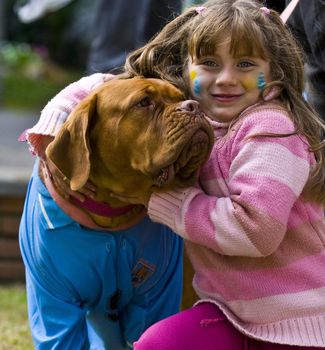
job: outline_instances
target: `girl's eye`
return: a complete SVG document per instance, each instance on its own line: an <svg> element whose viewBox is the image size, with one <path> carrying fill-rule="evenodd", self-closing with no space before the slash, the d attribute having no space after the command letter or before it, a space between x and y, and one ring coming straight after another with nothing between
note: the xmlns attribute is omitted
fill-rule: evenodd
<svg viewBox="0 0 325 350"><path fill-rule="evenodd" d="M241 61L243 62L239 62L238 65L240 68L249 68L255 65L251 62L247 61Z"/></svg>
<svg viewBox="0 0 325 350"><path fill-rule="evenodd" d="M139 107L143 107L143 108L151 106L153 104L150 98L148 97L143 98L140 102L137 103L138 108Z"/></svg>
<svg viewBox="0 0 325 350"><path fill-rule="evenodd" d="M211 60L203 60L201 64L208 67L213 67L211 68L215 67L218 67L218 65L215 61Z"/></svg>

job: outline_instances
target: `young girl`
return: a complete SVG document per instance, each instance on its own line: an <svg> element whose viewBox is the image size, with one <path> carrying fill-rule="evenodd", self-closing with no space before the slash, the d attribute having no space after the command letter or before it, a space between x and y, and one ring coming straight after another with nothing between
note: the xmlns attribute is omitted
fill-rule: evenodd
<svg viewBox="0 0 325 350"><path fill-rule="evenodd" d="M255 0L213 0L200 7L190 9L173 21L150 43L130 56L126 66L129 73L164 78L181 87L200 103L201 108L210 119L215 131L215 144L210 158L200 171L198 186L151 196L148 206L149 217L153 220L167 225L185 239L187 250L195 271L193 284L201 300L191 309L170 317L150 327L134 345L134 350L263 349L298 349L325 348L325 226L323 206L325 199L325 145L321 138L325 126L303 98L303 63L299 49L277 13L264 7Z"/></svg>

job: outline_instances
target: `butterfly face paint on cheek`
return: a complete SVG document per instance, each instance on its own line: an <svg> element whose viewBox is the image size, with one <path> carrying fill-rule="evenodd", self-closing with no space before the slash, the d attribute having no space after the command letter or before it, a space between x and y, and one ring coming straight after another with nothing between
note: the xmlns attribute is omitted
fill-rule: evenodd
<svg viewBox="0 0 325 350"><path fill-rule="evenodd" d="M244 86L247 91L251 91L256 89L263 90L266 85L264 73L262 72L261 71L258 75L253 78L254 77L250 77L242 81L243 86Z"/></svg>
<svg viewBox="0 0 325 350"><path fill-rule="evenodd" d="M199 95L201 91L201 86L199 78L197 78L197 73L195 71L191 71L190 74L190 78L193 83L193 91L195 95Z"/></svg>

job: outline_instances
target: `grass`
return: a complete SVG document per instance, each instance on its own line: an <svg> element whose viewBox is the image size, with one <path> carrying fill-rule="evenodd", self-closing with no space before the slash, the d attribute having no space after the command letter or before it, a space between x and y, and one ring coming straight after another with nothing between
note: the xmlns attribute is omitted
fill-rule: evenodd
<svg viewBox="0 0 325 350"><path fill-rule="evenodd" d="M32 350L34 349L29 329L27 318L26 295L25 290L25 286L21 285L16 285L10 286L2 285L0 288L0 350Z"/></svg>
<svg viewBox="0 0 325 350"><path fill-rule="evenodd" d="M24 109L31 110L38 109L46 104L49 100L51 98L65 86L65 84L60 84L49 81L44 80L40 81L24 78L14 74L12 74L5 79L4 100L4 105L8 108L20 109Z"/></svg>
<svg viewBox="0 0 325 350"><path fill-rule="evenodd" d="M57 93L70 83L81 78L81 72L73 72L67 71L61 79L53 79L53 77L45 77L41 79L32 79L16 72L11 72L5 75L3 82L3 91L2 102L3 106L10 109L31 110L39 110L45 106L50 99L54 97Z"/></svg>

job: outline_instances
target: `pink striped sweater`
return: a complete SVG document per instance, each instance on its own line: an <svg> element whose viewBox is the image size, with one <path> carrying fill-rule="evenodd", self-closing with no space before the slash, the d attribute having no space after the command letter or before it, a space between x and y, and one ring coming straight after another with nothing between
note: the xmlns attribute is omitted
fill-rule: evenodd
<svg viewBox="0 0 325 350"><path fill-rule="evenodd" d="M275 343L321 347L325 347L325 228L324 213L321 206L305 201L301 195L314 160L303 137L296 135L288 137L249 137L260 133L290 133L295 129L284 108L274 102L248 108L228 132L228 125L213 122L216 141L210 158L200 171L200 182L202 189L194 187L151 196L148 215L154 220L166 224L185 239L188 253L195 270L193 285L201 299L212 301L220 307L235 327L251 337Z"/></svg>

